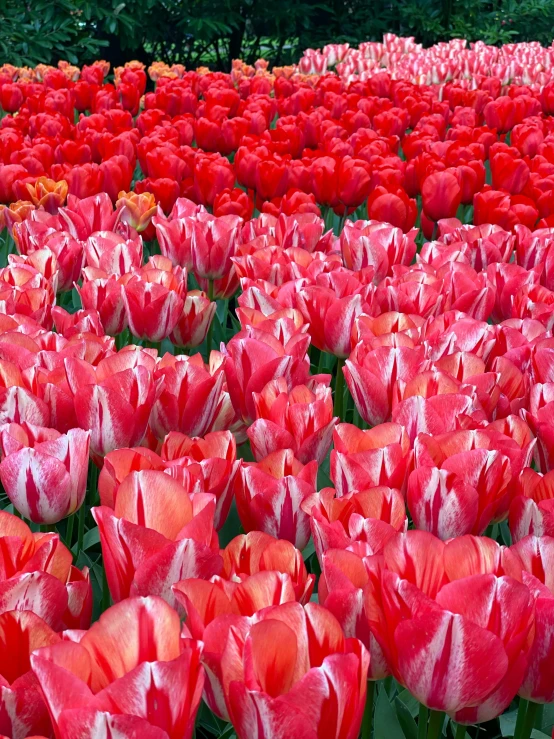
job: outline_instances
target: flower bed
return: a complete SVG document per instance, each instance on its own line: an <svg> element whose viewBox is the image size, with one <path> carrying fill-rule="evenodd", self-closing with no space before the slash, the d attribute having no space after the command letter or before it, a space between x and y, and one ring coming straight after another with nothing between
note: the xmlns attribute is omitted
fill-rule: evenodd
<svg viewBox="0 0 554 739"><path fill-rule="evenodd" d="M554 49L523 43L496 48L455 40L429 49L389 34L382 42L306 51L296 67L269 69L262 59L252 68L237 60L229 74L131 62L106 81L110 65L0 68L0 474L0 737L180 739L197 736L298 739L476 736L531 738L551 733L552 718L542 705L554 702L554 415Z"/></svg>

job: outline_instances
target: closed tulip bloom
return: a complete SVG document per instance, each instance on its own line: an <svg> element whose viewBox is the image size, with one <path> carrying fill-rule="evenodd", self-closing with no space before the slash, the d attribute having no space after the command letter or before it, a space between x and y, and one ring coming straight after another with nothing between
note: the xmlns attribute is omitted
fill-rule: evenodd
<svg viewBox="0 0 554 739"><path fill-rule="evenodd" d="M148 265L139 272L125 276L123 288L123 297L126 309L128 323L132 334L138 338L146 338L150 341L158 342L167 337L175 327L184 308L184 294L186 290L186 283L180 275L164 269L150 268Z"/></svg>
<svg viewBox="0 0 554 739"><path fill-rule="evenodd" d="M254 393L260 393L270 380L284 376L290 389L307 381L309 376L309 362L306 354L309 343L309 337L301 331L290 336L287 334L279 339L273 335L279 331L279 324L275 321L269 328L274 332L253 328L248 328L235 335L226 347L225 371L228 388L235 409L246 423L253 421L256 417Z"/></svg>
<svg viewBox="0 0 554 739"><path fill-rule="evenodd" d="M124 274L141 268L143 256L143 246L141 237L127 240L122 236L112 231L91 233L85 244L86 265L90 267L102 270L110 275L115 275L120 277Z"/></svg>
<svg viewBox="0 0 554 739"><path fill-rule="evenodd" d="M222 550L223 564L222 577L232 581L242 581L259 572L274 571L290 575L294 590L296 599L303 604L307 603L310 599L315 582L315 576L307 572L301 552L289 542L281 539L277 539L263 532L256 531L237 536Z"/></svg>
<svg viewBox="0 0 554 739"><path fill-rule="evenodd" d="M350 354L352 329L356 319L362 312L362 295L356 294L340 298L329 288L321 286L311 286L303 289L297 294L297 305L306 320L310 325L310 334L314 345L322 351L328 352L340 358L345 358Z"/></svg>
<svg viewBox="0 0 554 739"><path fill-rule="evenodd" d="M321 383L297 386L289 393L285 379L281 377L268 383L261 393L254 393L257 419L247 431L256 461L279 449L292 449L296 457L304 464L314 459L321 464L331 444L333 429L337 419L333 417L333 406L330 388Z"/></svg>
<svg viewBox="0 0 554 739"><path fill-rule="evenodd" d="M551 564L554 553L554 539L550 536L527 536L511 547L511 551L517 556L523 567L523 580L537 597L535 608L535 634L529 657L527 671L518 692L521 697L537 703L550 703L554 698L554 678L551 667L554 650L554 642L552 628L554 616L554 600L552 596L554 585Z"/></svg>
<svg viewBox="0 0 554 739"><path fill-rule="evenodd" d="M192 227L191 249L193 270L198 277L213 280L222 278L228 275L232 266L231 258L234 256L236 247L239 242L242 219L238 216L230 215L217 218L208 214L200 214Z"/></svg>
<svg viewBox="0 0 554 739"><path fill-rule="evenodd" d="M329 549L349 549L362 556L378 554L389 539L393 537L397 532L407 530L407 520L404 499L400 491L393 488L379 486L359 492L351 492L337 498L334 488L325 488L303 502L302 507L312 517L310 522L316 553L321 564L323 560L323 553Z"/></svg>
<svg viewBox="0 0 554 739"><path fill-rule="evenodd" d="M53 429L14 424L0 429L0 445L3 457L0 467L0 479L9 498L22 515L37 523L55 523L72 514L82 505L86 491L90 438L90 431L73 429L62 435Z"/></svg>
<svg viewBox="0 0 554 739"><path fill-rule="evenodd" d="M445 711L459 723L470 724L490 720L504 711L517 692L526 669L533 638L534 597L527 586L520 581L522 571L511 565L506 573L498 556L498 545L470 537L455 539L445 545L429 533L413 531L398 535L385 545L381 570L372 578L373 586L365 590L365 608L371 631L379 643L395 677L429 708Z"/></svg>
<svg viewBox="0 0 554 739"><path fill-rule="evenodd" d="M129 599L108 609L89 631L75 635L75 639L41 649L32 656L32 668L42 687L56 733L61 736L86 738L115 736L168 737L175 739L191 737L203 687L204 675L200 660L200 647L195 641L181 641L179 615L157 597ZM161 733L151 732L152 727L160 729Z"/></svg>
<svg viewBox="0 0 554 739"><path fill-rule="evenodd" d="M217 305L215 301L210 301L206 294L200 291L189 291L186 296L184 303L183 311L178 321L170 335L170 339L176 346L193 348L199 346L205 340L210 326L215 315Z"/></svg>
<svg viewBox="0 0 554 739"><path fill-rule="evenodd" d="M145 434L152 407L156 397L156 388L151 370L148 366L148 362L141 363L141 356L130 352L121 352L116 355L103 359L95 369L82 360L72 359L65 359L66 377L74 399L74 404L77 420L82 429L90 429L91 453L97 457L102 457L107 453L115 449L139 444Z"/></svg>
<svg viewBox="0 0 554 739"><path fill-rule="evenodd" d="M206 579L220 572L222 565L216 533L214 528L215 496L203 493L190 494L181 484L162 471L142 470L128 475L119 486L115 496L113 509L103 506L93 509L93 514L99 528L107 579L112 597L116 603L132 595L159 595L173 606L174 600L171 588L176 581L190 577L199 577Z"/></svg>
<svg viewBox="0 0 554 739"><path fill-rule="evenodd" d="M233 661L222 660L222 685L230 718L240 739L282 739L291 735L313 739L328 737L343 737L353 739L358 736L365 702L367 673L369 661L368 653L358 640L345 639L339 623L326 609L311 603L304 607L295 603L286 603L262 610L255 619L239 618L228 632L226 649L234 649ZM205 644L212 644L217 634L221 639L224 621L221 617L208 626ZM267 718L262 724L256 718L262 713Z"/></svg>
<svg viewBox="0 0 554 739"><path fill-rule="evenodd" d="M33 533L20 518L5 511L0 511L0 558L0 586L2 610L32 611L43 619L56 631L64 629L86 629L90 624L92 612L92 590L88 568L78 569L72 565L72 554L61 541L58 534Z"/></svg>
<svg viewBox="0 0 554 739"><path fill-rule="evenodd" d="M153 194L148 192L140 194L132 192L128 192L121 191L118 196L116 207L119 213L120 220L136 230L139 234L147 229L153 216L156 212L156 202Z"/></svg>
<svg viewBox="0 0 554 739"><path fill-rule="evenodd" d="M236 497L238 513L245 532L257 530L290 541L296 548L303 549L309 540L309 517L302 509L301 503L310 495L314 493L316 488L317 462L313 461L304 466L294 456L292 450L279 450L269 455L259 463L243 464L237 484Z"/></svg>
<svg viewBox="0 0 554 739"><path fill-rule="evenodd" d="M435 222L443 218L451 218L455 216L461 201L462 192L456 174L447 170L442 172L436 172L427 177L424 182L421 190L423 210L428 217Z"/></svg>
<svg viewBox="0 0 554 739"><path fill-rule="evenodd" d="M241 464L237 459L236 439L229 430L209 432L203 437L192 437L176 432L170 432L164 440L160 453L166 465L166 472L179 481L182 475L192 477L194 492L202 492L214 495L216 500L216 507L214 517L214 525L217 530L221 529L227 519L233 498L235 481Z"/></svg>
<svg viewBox="0 0 554 739"><path fill-rule="evenodd" d="M123 294L123 282L115 275L109 275L103 271L92 268L84 268L83 273L83 281L81 286L75 286L84 309L93 309L97 311L107 334L111 336L115 336L123 331L127 326L127 318Z"/></svg>
<svg viewBox="0 0 554 739"><path fill-rule="evenodd" d="M38 732L45 735L51 736L52 727L49 714L38 681L31 671L30 657L33 651L42 647L48 647L61 642L61 637L57 634L38 616L30 611L8 611L0 615L0 645L2 652L2 658L0 666L0 732L13 739L24 739Z"/></svg>
<svg viewBox="0 0 554 739"><path fill-rule="evenodd" d="M225 377L221 367L207 367L199 353L190 357L183 355L162 360L156 371L156 378L159 382L163 378L160 394L153 406L150 424L152 431L157 438L161 440L171 431L177 431L192 436L203 436L210 432L228 428L234 418L234 413L225 384Z"/></svg>
<svg viewBox="0 0 554 739"><path fill-rule="evenodd" d="M405 485L406 475L411 459L410 442L405 430L401 425L393 423L382 424L370 430L362 430L350 424L343 423L336 425L333 436L334 448L331 453L330 462L331 478L337 490L337 495L341 496L351 492L362 491L382 485L402 490Z"/></svg>
<svg viewBox="0 0 554 739"><path fill-rule="evenodd" d="M511 502L509 512L509 526L513 542L516 543L528 535L541 536L554 536L554 470L542 475L529 468L525 468L520 475L517 487L517 493Z"/></svg>

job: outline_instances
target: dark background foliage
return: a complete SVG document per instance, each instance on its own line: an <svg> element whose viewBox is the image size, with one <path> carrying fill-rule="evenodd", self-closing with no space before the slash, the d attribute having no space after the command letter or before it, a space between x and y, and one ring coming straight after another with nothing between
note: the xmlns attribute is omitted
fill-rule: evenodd
<svg viewBox="0 0 554 739"><path fill-rule="evenodd" d="M250 63L262 55L274 64L286 64L296 60L304 48L321 46L332 41L356 44L364 40L380 40L384 32L412 35L426 46L455 36L497 44L518 41L538 40L547 45L551 44L554 25L554 0L272 0L127 0L0 0L0 62L34 65L40 62L55 64L61 57L80 64L102 56L117 65L133 58L149 63L155 59L182 63L189 67L206 64L228 71L231 59L241 57Z"/></svg>

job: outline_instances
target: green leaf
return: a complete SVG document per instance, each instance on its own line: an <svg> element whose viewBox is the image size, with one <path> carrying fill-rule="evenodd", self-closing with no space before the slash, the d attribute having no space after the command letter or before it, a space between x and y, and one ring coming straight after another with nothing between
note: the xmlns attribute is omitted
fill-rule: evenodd
<svg viewBox="0 0 554 739"><path fill-rule="evenodd" d="M409 709L397 695L394 701L398 720L406 739L417 739L418 733L418 727Z"/></svg>
<svg viewBox="0 0 554 739"><path fill-rule="evenodd" d="M374 723L374 734L376 739L403 739L407 739L404 733L397 714L395 710L389 701L386 691L380 686L379 692L375 708Z"/></svg>
<svg viewBox="0 0 554 739"><path fill-rule="evenodd" d="M100 542L99 528L96 525L96 527L86 532L83 538L83 550L87 550L96 545Z"/></svg>

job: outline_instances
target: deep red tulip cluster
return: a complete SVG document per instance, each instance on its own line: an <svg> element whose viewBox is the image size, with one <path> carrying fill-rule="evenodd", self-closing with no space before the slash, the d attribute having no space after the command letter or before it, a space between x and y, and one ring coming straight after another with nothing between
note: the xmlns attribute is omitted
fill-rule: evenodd
<svg viewBox="0 0 554 739"><path fill-rule="evenodd" d="M554 701L554 49L530 43L494 47L455 39L426 50L412 40L386 34L382 43L334 44L305 52L297 65L270 69L262 59L253 67L236 60L229 74L134 62L113 70L103 60L83 66L0 67L0 625L0 737L62 739L189 739L198 723L239 739L358 739L370 739L374 691L408 737L464 736L465 727L492 721L483 730L526 739L543 727L537 705ZM405 705L405 689L422 705L418 713Z"/></svg>

